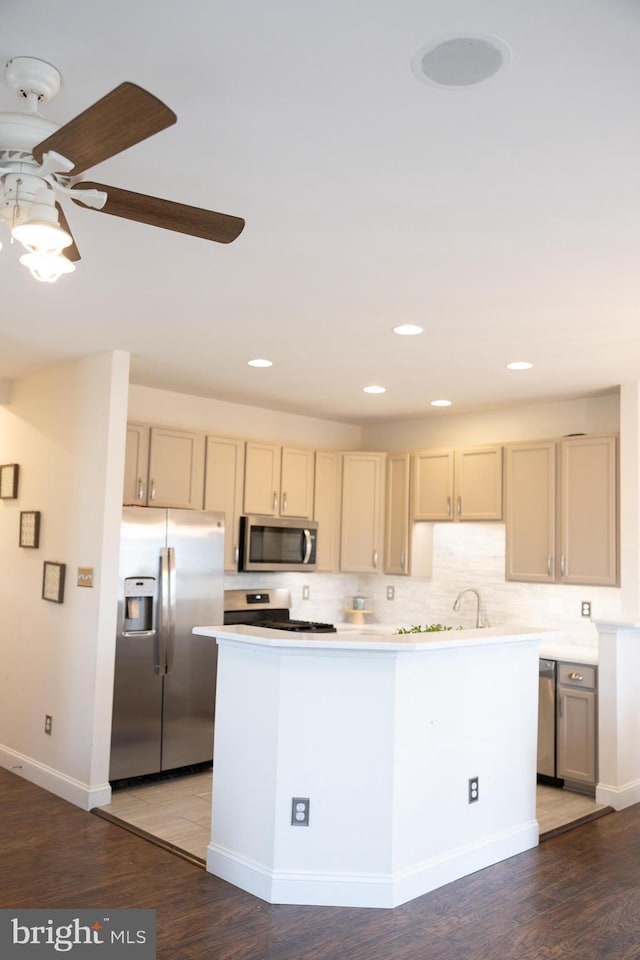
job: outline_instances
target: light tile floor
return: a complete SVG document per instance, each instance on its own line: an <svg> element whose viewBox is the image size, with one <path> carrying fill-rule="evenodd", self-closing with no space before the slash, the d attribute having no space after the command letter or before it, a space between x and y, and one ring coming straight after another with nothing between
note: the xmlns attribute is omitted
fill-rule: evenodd
<svg viewBox="0 0 640 960"><path fill-rule="evenodd" d="M168 842L203 860L206 860L206 850L210 837L212 782L212 770L207 770L177 778L134 786L114 791L112 795L112 802L101 809L120 819ZM540 784L537 788L537 816L541 834L605 808L588 797Z"/></svg>

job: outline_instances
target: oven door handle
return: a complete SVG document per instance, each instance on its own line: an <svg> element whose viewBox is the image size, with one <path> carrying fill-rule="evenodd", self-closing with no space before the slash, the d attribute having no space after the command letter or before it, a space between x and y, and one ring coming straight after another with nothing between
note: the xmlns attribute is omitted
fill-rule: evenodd
<svg viewBox="0 0 640 960"><path fill-rule="evenodd" d="M311 533L309 529L305 528L303 531L305 546L304 555L302 561L303 564L308 564L310 560L312 549L312 540Z"/></svg>

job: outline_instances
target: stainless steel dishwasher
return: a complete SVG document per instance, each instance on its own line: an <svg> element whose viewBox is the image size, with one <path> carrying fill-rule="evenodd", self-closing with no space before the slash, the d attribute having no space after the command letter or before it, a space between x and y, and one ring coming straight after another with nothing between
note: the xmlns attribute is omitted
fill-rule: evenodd
<svg viewBox="0 0 640 960"><path fill-rule="evenodd" d="M538 724L537 772L540 777L556 778L556 674L557 666L556 661L547 659L539 659L539 691Z"/></svg>

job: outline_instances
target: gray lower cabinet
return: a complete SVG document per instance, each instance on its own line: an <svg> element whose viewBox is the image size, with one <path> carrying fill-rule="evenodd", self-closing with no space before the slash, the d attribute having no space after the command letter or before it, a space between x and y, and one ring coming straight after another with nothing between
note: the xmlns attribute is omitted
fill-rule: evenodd
<svg viewBox="0 0 640 960"><path fill-rule="evenodd" d="M565 786L577 789L588 789L595 786L597 779L597 668L591 665L563 662L559 662L557 678L557 776L565 780Z"/></svg>

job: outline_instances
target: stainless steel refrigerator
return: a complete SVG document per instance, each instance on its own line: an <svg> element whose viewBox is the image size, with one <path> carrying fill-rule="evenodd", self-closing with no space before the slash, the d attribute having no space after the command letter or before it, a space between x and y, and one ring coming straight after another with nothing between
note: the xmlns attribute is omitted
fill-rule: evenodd
<svg viewBox="0 0 640 960"><path fill-rule="evenodd" d="M223 623L224 514L188 510L136 507L125 507L123 513L119 567L119 590L111 748L110 781L115 781L212 761L217 648L213 640L191 634L194 625Z"/></svg>

